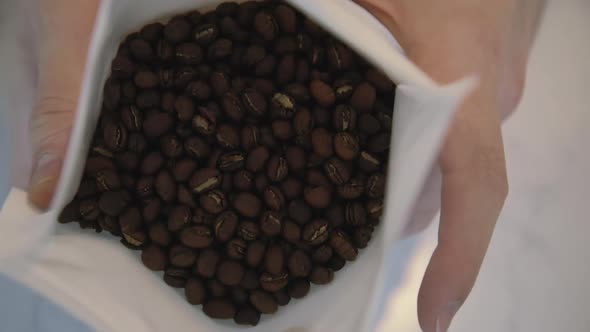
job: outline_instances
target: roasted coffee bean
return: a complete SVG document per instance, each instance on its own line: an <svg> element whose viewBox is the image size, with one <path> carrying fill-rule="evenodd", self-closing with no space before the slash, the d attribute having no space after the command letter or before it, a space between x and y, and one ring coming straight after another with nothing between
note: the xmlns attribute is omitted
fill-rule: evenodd
<svg viewBox="0 0 590 332"><path fill-rule="evenodd" d="M137 95L135 104L136 103L137 107L143 110L156 108L160 105L161 101L161 97L159 91L154 89L150 89L148 90L140 90Z"/></svg>
<svg viewBox="0 0 590 332"><path fill-rule="evenodd" d="M345 70L350 70L354 63L354 56L351 50L347 47L339 43L331 43L326 50L326 55L328 63L332 70L336 71Z"/></svg>
<svg viewBox="0 0 590 332"><path fill-rule="evenodd" d="M157 173L162 167L164 163L164 159L161 153L157 151L154 151L149 153L145 156L141 162L140 167L141 173L145 175L152 175Z"/></svg>
<svg viewBox="0 0 590 332"><path fill-rule="evenodd" d="M372 236L373 228L369 226L362 226L364 227L359 227L354 231L353 238L354 244L359 248L366 248Z"/></svg>
<svg viewBox="0 0 590 332"><path fill-rule="evenodd" d="M240 151L232 151L223 154L219 157L218 166L221 171L228 172L234 172L242 169L245 163L245 154Z"/></svg>
<svg viewBox="0 0 590 332"><path fill-rule="evenodd" d="M117 190L121 188L121 183L120 179L118 175L114 170L110 169L104 169L97 172L95 177L96 181L96 187L101 191L106 191Z"/></svg>
<svg viewBox="0 0 590 332"><path fill-rule="evenodd" d="M149 89L157 87L159 84L159 77L154 72L147 70L141 70L135 73L134 80L136 86L142 89Z"/></svg>
<svg viewBox="0 0 590 332"><path fill-rule="evenodd" d="M243 127L241 131L241 145L244 150L249 151L258 146L260 138L260 131L258 127L252 125L248 125Z"/></svg>
<svg viewBox="0 0 590 332"><path fill-rule="evenodd" d="M115 169L116 167L112 159L101 156L95 156L93 157L89 157L86 163L84 172L86 176L94 177L98 171L105 169Z"/></svg>
<svg viewBox="0 0 590 332"><path fill-rule="evenodd" d="M312 263L310 257L302 250L297 250L291 254L288 260L288 267L291 277L307 277L311 271Z"/></svg>
<svg viewBox="0 0 590 332"><path fill-rule="evenodd" d="M206 82L202 81L193 81L189 83L188 84L186 88L186 92L191 96L195 98L200 101L204 101L209 99L211 95L212 92L210 87Z"/></svg>
<svg viewBox="0 0 590 332"><path fill-rule="evenodd" d="M207 296L207 292L204 284L201 279L196 278L192 277L192 278L188 279L185 285L185 295L189 303L193 305L199 305L204 303Z"/></svg>
<svg viewBox="0 0 590 332"><path fill-rule="evenodd" d="M286 176L288 175L289 169L286 159L283 156L275 155L270 158L268 163L267 170L267 175L270 180L274 182L279 182L285 179Z"/></svg>
<svg viewBox="0 0 590 332"><path fill-rule="evenodd" d="M216 96L222 96L226 93L230 91L231 83L229 77L225 72L220 71L216 71L211 74L209 79L211 84L212 89Z"/></svg>
<svg viewBox="0 0 590 332"><path fill-rule="evenodd" d="M86 179L81 181L80 186L77 191L76 196L79 198L88 198L93 196L100 192L99 191L95 180L90 179Z"/></svg>
<svg viewBox="0 0 590 332"><path fill-rule="evenodd" d="M168 202L172 202L176 198L177 188L176 183L174 179L170 173L165 170L161 170L157 175L155 179L154 185L156 192L163 201Z"/></svg>
<svg viewBox="0 0 590 332"><path fill-rule="evenodd" d="M372 115L367 113L362 113L359 119L359 130L364 133L368 135L372 135L378 133L381 128L381 123L376 117Z"/></svg>
<svg viewBox="0 0 590 332"><path fill-rule="evenodd" d="M128 151L124 151L116 155L115 160L116 158L117 164L123 170L132 172L136 170L139 165L139 158L137 154ZM126 187L125 178L123 175L121 178L121 184ZM131 182L131 187L132 189L134 184L135 178L131 176L132 181L127 183L128 186Z"/></svg>
<svg viewBox="0 0 590 332"><path fill-rule="evenodd" d="M309 90L310 90L312 96L320 106L325 107L330 107L334 104L336 99L334 91L331 86L324 82L319 80L311 81Z"/></svg>
<svg viewBox="0 0 590 332"><path fill-rule="evenodd" d="M272 98L271 105L273 112L280 117L285 119L289 119L293 117L296 111L295 100L290 96L284 93L275 93Z"/></svg>
<svg viewBox="0 0 590 332"><path fill-rule="evenodd" d="M330 236L330 240L329 242L335 253L337 253L339 256L348 261L352 261L356 259L358 252L357 250L351 242L348 236L342 231L338 230L333 232Z"/></svg>
<svg viewBox="0 0 590 332"><path fill-rule="evenodd" d="M367 81L371 83L380 93L390 93L394 90L394 85L392 81L384 74L376 69L370 68L366 73L366 77Z"/></svg>
<svg viewBox="0 0 590 332"><path fill-rule="evenodd" d="M219 280L215 279L210 279L212 280L208 280L206 285L209 291L209 295L213 297L223 297L226 295L227 291L227 287L222 284Z"/></svg>
<svg viewBox="0 0 590 332"><path fill-rule="evenodd" d="M130 233L123 233L123 238L120 242L127 247L132 250L140 250L145 244L147 240L147 236L145 232L141 230L137 230Z"/></svg>
<svg viewBox="0 0 590 332"><path fill-rule="evenodd" d="M196 79L197 79L199 75L195 68L191 66L181 67L176 69L174 73L173 84L175 88L182 89L187 88L188 83Z"/></svg>
<svg viewBox="0 0 590 332"><path fill-rule="evenodd" d="M344 184L337 187L337 191L338 195L344 199L349 200L357 199L364 193L365 189L364 181L360 179L356 178L352 178L351 180Z"/></svg>
<svg viewBox="0 0 590 332"><path fill-rule="evenodd" d="M167 255L163 249L155 245L150 245L142 251L141 259L144 265L151 270L156 271L163 271L167 267L168 261Z"/></svg>
<svg viewBox="0 0 590 332"><path fill-rule="evenodd" d="M189 137L184 143L184 149L188 156L199 159L206 158L210 153L210 149L208 144L202 139L198 137Z"/></svg>
<svg viewBox="0 0 590 332"><path fill-rule="evenodd" d="M131 78L136 69L136 66L127 56L119 55L112 60L111 69L114 77L121 78Z"/></svg>
<svg viewBox="0 0 590 332"><path fill-rule="evenodd" d="M286 240L292 243L297 243L300 241L301 235L301 228L295 223L291 221L288 220L283 223L282 228L282 237Z"/></svg>
<svg viewBox="0 0 590 332"><path fill-rule="evenodd" d="M186 206L177 206L172 209L169 214L168 219L168 223L167 223L169 231L175 232L179 231L184 227L190 223L192 219L192 213L190 208Z"/></svg>
<svg viewBox="0 0 590 332"><path fill-rule="evenodd" d="M293 128L291 124L291 122L284 120L274 120L271 125L273 134L277 139L285 141L290 139L292 138L294 133Z"/></svg>
<svg viewBox="0 0 590 332"><path fill-rule="evenodd" d="M282 225L282 219L279 213L275 211L266 211L262 216L260 220L260 228L262 233L269 237L273 237L278 235L281 233Z"/></svg>
<svg viewBox="0 0 590 332"><path fill-rule="evenodd" d="M333 137L331 133L327 129L323 128L315 128L311 133L311 142L313 147L313 151L319 156L325 158L331 157L334 151L333 148Z"/></svg>
<svg viewBox="0 0 590 332"><path fill-rule="evenodd" d="M217 122L217 117L212 110L206 107L199 107L198 112L192 119L192 128L197 131L197 133L208 136L213 134L216 130Z"/></svg>
<svg viewBox="0 0 590 332"><path fill-rule="evenodd" d="M278 291L273 293L273 296L277 302L278 305L283 306L287 305L290 302L291 298L285 289L282 289Z"/></svg>
<svg viewBox="0 0 590 332"><path fill-rule="evenodd" d="M285 198L283 194L280 189L274 186L268 186L263 192L264 201L268 207L272 210L276 211L280 211L284 208L285 204Z"/></svg>
<svg viewBox="0 0 590 332"><path fill-rule="evenodd" d="M148 113L143 123L143 130L144 134L148 137L157 137L161 136L172 128L174 121L170 114L161 112L155 112L151 113Z"/></svg>
<svg viewBox="0 0 590 332"><path fill-rule="evenodd" d="M264 243L259 241L254 241L249 244L247 248L247 253L246 260L249 265L254 268L258 267L262 262L264 258L264 255L266 251L266 247Z"/></svg>
<svg viewBox="0 0 590 332"><path fill-rule="evenodd" d="M297 42L295 38L294 38L290 35L283 35L278 38L274 44L274 52L278 55L283 55L289 53L293 53L297 51Z"/></svg>
<svg viewBox="0 0 590 332"><path fill-rule="evenodd" d="M214 222L214 230L216 239L221 242L227 242L232 238L235 233L238 226L238 216L232 211L225 211L217 216Z"/></svg>
<svg viewBox="0 0 590 332"><path fill-rule="evenodd" d="M126 232L124 233L129 233L136 230L140 228L142 223L142 219L140 211L136 207L127 208L119 217L118 221L121 231Z"/></svg>
<svg viewBox="0 0 590 332"><path fill-rule="evenodd" d="M316 266L312 269L309 280L313 283L318 285L322 285L330 283L333 280L334 274L333 270L324 267L318 266Z"/></svg>
<svg viewBox="0 0 590 332"><path fill-rule="evenodd" d="M198 44L190 42L186 42L180 44L176 46L175 53L176 58L178 62L188 65L195 65L201 62L203 58L203 52L201 48Z"/></svg>
<svg viewBox="0 0 590 332"><path fill-rule="evenodd" d="M101 211L99 207L98 202L94 200L84 200L80 202L79 209L80 214L83 219L89 221L97 220L99 217L101 213Z"/></svg>
<svg viewBox="0 0 590 332"><path fill-rule="evenodd" d="M258 192L262 192L270 185L270 181L264 173L261 173L257 175L254 181L255 187Z"/></svg>
<svg viewBox="0 0 590 332"><path fill-rule="evenodd" d="M198 165L197 162L191 159L181 159L175 163L172 169L172 174L176 181L180 182L184 182L190 179L192 175L197 168Z"/></svg>
<svg viewBox="0 0 590 332"><path fill-rule="evenodd" d="M136 106L131 105L129 106L125 106L121 111L121 119L126 128L130 131L137 131L141 130L142 124L142 114Z"/></svg>
<svg viewBox="0 0 590 332"><path fill-rule="evenodd" d="M272 40L276 37L279 32L279 27L277 22L272 14L268 12L259 12L254 19L254 27L257 33L263 38L268 41Z"/></svg>
<svg viewBox="0 0 590 332"><path fill-rule="evenodd" d="M341 160L337 158L330 158L324 165L324 171L330 180L337 185L341 185L345 183L349 180L351 175L351 171L347 164Z"/></svg>
<svg viewBox="0 0 590 332"><path fill-rule="evenodd" d="M383 202L380 198L376 200L369 200L366 205L366 208L369 218L374 219L379 219L383 213Z"/></svg>
<svg viewBox="0 0 590 332"><path fill-rule="evenodd" d="M166 283L170 286L176 288L181 288L185 287L187 281L190 276L190 274L187 270L173 267L169 267L165 272L163 278Z"/></svg>
<svg viewBox="0 0 590 332"><path fill-rule="evenodd" d="M270 76L273 72L277 64L277 60L275 56L271 54L265 56L262 60L257 63L254 70L255 75L259 77L263 77ZM266 89L260 89L260 85L258 88L261 92L266 90L270 95L274 90L274 88ZM257 83L261 83L260 81Z"/></svg>
<svg viewBox="0 0 590 332"><path fill-rule="evenodd" d="M246 191L251 190L254 186L254 175L250 172L245 170L241 170L237 172L236 172L233 177L233 186L237 189L241 191Z"/></svg>
<svg viewBox="0 0 590 332"><path fill-rule="evenodd" d="M195 112L195 106L193 101L190 97L182 95L177 98L174 103L174 110L176 111L178 119L181 121L189 121L192 119Z"/></svg>
<svg viewBox="0 0 590 332"><path fill-rule="evenodd" d="M378 170L381 166L381 161L378 159L379 158L370 152L366 151L362 151L359 156L359 159L358 164L361 169L366 172L372 172Z"/></svg>
<svg viewBox="0 0 590 332"><path fill-rule="evenodd" d="M254 326L258 325L258 324L260 320L260 313L256 310L250 307L246 307L239 309L234 317L234 321L236 324L243 325L247 325Z"/></svg>
<svg viewBox="0 0 590 332"><path fill-rule="evenodd" d="M181 243L188 247L197 249L201 249L210 246L214 238L212 232L209 227L202 225L197 225L195 226L187 227L181 230L179 238Z"/></svg>
<svg viewBox="0 0 590 332"><path fill-rule="evenodd" d="M312 255L312 259L313 261L318 263L323 264L329 261L333 254L333 252L332 248L328 245L322 245L315 250Z"/></svg>
<svg viewBox="0 0 590 332"><path fill-rule="evenodd" d="M325 208L329 206L332 200L332 188L328 186L324 185L314 186L308 187L304 189L304 198L307 203L312 207L317 209L321 209Z"/></svg>
<svg viewBox="0 0 590 332"><path fill-rule="evenodd" d="M156 22L158 23L152 23L145 26L141 29L139 34L141 38L152 43L157 41L161 36L163 31L164 26L160 23Z"/></svg>
<svg viewBox="0 0 590 332"><path fill-rule="evenodd" d="M160 140L161 150L163 154L167 157L172 158L177 158L183 154L183 145L180 139L175 135L164 135Z"/></svg>
<svg viewBox="0 0 590 332"><path fill-rule="evenodd" d="M98 205L101 211L107 215L112 216L118 216L124 209L128 204L131 198L127 191L120 190L118 191L111 191L105 192L99 197ZM84 213L82 213L82 214L84 218Z"/></svg>
<svg viewBox="0 0 590 332"><path fill-rule="evenodd" d="M293 83L285 87L285 91L288 95L292 96L297 103L305 104L305 103L309 102L311 97L310 93L308 89L304 84L298 83Z"/></svg>
<svg viewBox="0 0 590 332"><path fill-rule="evenodd" d="M227 208L227 200L225 195L221 190L215 189L216 190L209 191L199 196L199 203L202 208L207 212L215 215L220 213Z"/></svg>
<svg viewBox="0 0 590 332"><path fill-rule="evenodd" d="M154 177L150 176L143 176L137 181L135 191L137 195L141 198L152 196L155 192L154 191Z"/></svg>
<svg viewBox="0 0 590 332"><path fill-rule="evenodd" d="M169 250L169 258L170 264L177 267L186 268L192 267L197 258L197 253L193 249L180 245L174 245Z"/></svg>
<svg viewBox="0 0 590 332"><path fill-rule="evenodd" d="M260 131L261 135L260 140L261 145L268 147L270 149L274 150L279 149L279 142L275 137L272 132L272 128L269 126L263 126L265 127L261 127Z"/></svg>
<svg viewBox="0 0 590 332"><path fill-rule="evenodd" d="M386 183L385 176L379 173L375 173L369 177L367 181L366 188L366 192L369 197L374 198L379 198L383 197Z"/></svg>
<svg viewBox="0 0 590 332"><path fill-rule="evenodd" d="M140 154L144 152L147 146L147 143L144 137L140 134L136 133L133 133L129 136L127 144L127 149L131 152L137 153Z"/></svg>
<svg viewBox="0 0 590 332"><path fill-rule="evenodd" d="M103 133L103 137L106 147L113 151L120 151L126 147L127 143L127 131L123 125L118 123L111 123L113 122L107 124L104 128Z"/></svg>
<svg viewBox="0 0 590 332"><path fill-rule="evenodd" d="M267 161L270 157L270 153L267 147L263 146L258 146L251 151L248 155L246 162L246 167L250 172L256 173L262 170L265 166Z"/></svg>
<svg viewBox="0 0 590 332"><path fill-rule="evenodd" d="M254 44L247 47L244 54L243 53L242 62L244 66L250 67L255 65L265 58L266 54L266 50L263 46Z"/></svg>
<svg viewBox="0 0 590 332"><path fill-rule="evenodd" d="M327 220L321 219L317 219L305 225L302 232L302 239L311 245L316 246L321 244L327 240L330 235L329 232L329 224Z"/></svg>
<svg viewBox="0 0 590 332"><path fill-rule="evenodd" d="M243 266L238 262L230 260L225 260L218 265L216 274L218 280L227 286L235 286L239 285L241 281L245 271Z"/></svg>
<svg viewBox="0 0 590 332"><path fill-rule="evenodd" d="M334 150L336 154L343 160L351 160L355 159L358 155L360 151L360 146L357 138L352 134L348 132L340 132L335 135L334 140Z"/></svg>
<svg viewBox="0 0 590 332"><path fill-rule="evenodd" d="M342 79L344 80L338 80L334 82L334 89L336 100L342 102L348 100L352 95L354 91L354 87L352 83L348 80Z"/></svg>
<svg viewBox="0 0 590 332"><path fill-rule="evenodd" d="M169 245L171 241L171 235L168 230L166 225L159 223L155 223L149 227L149 231L148 234L151 241L156 244L164 247Z"/></svg>
<svg viewBox="0 0 590 332"><path fill-rule="evenodd" d="M373 108L375 104L376 98L376 90L371 84L367 82L363 82L357 86L350 100L351 106L358 110L362 112L370 112Z"/></svg>
<svg viewBox="0 0 590 332"><path fill-rule="evenodd" d="M324 216L330 221L332 228L336 228L342 226L345 222L344 213L344 209L342 205L342 202L336 202L326 209Z"/></svg>
<svg viewBox="0 0 590 332"><path fill-rule="evenodd" d="M228 56L232 53L233 46L233 42L229 39L222 38L215 41L208 47L208 57L213 60L219 60L224 58Z"/></svg>
<svg viewBox="0 0 590 332"><path fill-rule="evenodd" d="M132 56L137 60L142 62L146 62L151 61L154 55L153 50L151 46L147 41L140 38L137 38L132 40L129 44L129 50Z"/></svg>
<svg viewBox="0 0 590 332"><path fill-rule="evenodd" d="M233 303L228 300L221 298L215 298L205 302L203 306L203 310L206 315L212 318L217 319L229 319L233 318L236 313L236 309Z"/></svg>
<svg viewBox="0 0 590 332"><path fill-rule="evenodd" d="M204 278L212 278L217 270L217 265L220 260L220 255L217 250L211 249L206 249L201 251L198 257L194 270L195 273Z"/></svg>
<svg viewBox="0 0 590 332"><path fill-rule="evenodd" d="M375 153L382 153L388 150L390 146L390 136L387 132L383 132L371 137L371 138L368 142L368 150Z"/></svg>
<svg viewBox="0 0 590 332"><path fill-rule="evenodd" d="M306 224L310 220L312 213L310 206L301 200L294 200L289 203L288 210L289 217L300 225Z"/></svg>
<svg viewBox="0 0 590 332"><path fill-rule="evenodd" d="M167 41L163 39L162 39L157 42L156 49L156 55L160 60L164 62L168 62L172 60L174 57L174 48L172 44ZM165 81L163 80L161 79L161 81Z"/></svg>
<svg viewBox="0 0 590 332"><path fill-rule="evenodd" d="M279 61L277 66L276 75L276 79L277 83L283 85L294 80L296 66L295 57L289 54L282 57Z"/></svg>
<svg viewBox="0 0 590 332"><path fill-rule="evenodd" d="M222 107L225 113L228 117L234 121L238 122L242 120L245 114L245 111L243 106L237 95L232 92L228 92L223 96L222 101Z"/></svg>
<svg viewBox="0 0 590 332"><path fill-rule="evenodd" d="M293 125L295 133L300 136L304 136L309 134L312 130L314 126L314 120L312 115L308 108L301 108L295 115L293 121Z"/></svg>
<svg viewBox="0 0 590 332"><path fill-rule="evenodd" d="M161 211L162 207L162 203L160 199L156 197L148 197L143 199L142 214L143 219L147 223L151 223L155 221L158 217Z"/></svg>
<svg viewBox="0 0 590 332"><path fill-rule="evenodd" d="M238 286L231 288L231 297L234 303L238 305L243 305L247 304L249 295L247 291L243 288L239 286Z"/></svg>
<svg viewBox="0 0 590 332"><path fill-rule="evenodd" d="M164 31L164 35L166 39L170 42L175 44L188 39L190 33L191 25L189 21L184 18L180 17L175 17L165 26Z"/></svg>
<svg viewBox="0 0 590 332"><path fill-rule="evenodd" d="M288 291L289 296L296 299L300 299L306 296L308 293L310 289L310 284L308 280L304 279L296 279L289 284Z"/></svg>
<svg viewBox="0 0 590 332"><path fill-rule="evenodd" d="M217 26L213 24L206 23L198 26L194 29L193 33L193 37L196 42L202 45L206 45L210 43L216 39L219 34L219 30Z"/></svg>
<svg viewBox="0 0 590 332"><path fill-rule="evenodd" d="M289 280L289 276L287 272L282 271L277 274L273 274L268 272L263 272L260 276L259 281L260 285L264 290L269 292L274 293L283 289L287 286Z"/></svg>
<svg viewBox="0 0 590 332"><path fill-rule="evenodd" d="M259 225L257 223L249 221L242 221L238 227L237 231L237 235L243 239L247 241L253 241L257 239L259 237L260 231Z"/></svg>
<svg viewBox="0 0 590 332"><path fill-rule="evenodd" d="M65 206L58 217L58 222L62 223L63 224L72 222L79 221L81 217L80 208L80 203L78 200L74 200Z"/></svg>
<svg viewBox="0 0 590 332"><path fill-rule="evenodd" d="M248 246L245 240L241 238L234 238L228 242L226 248L226 252L227 256L233 259L240 260L246 255L247 250Z"/></svg>
<svg viewBox="0 0 590 332"><path fill-rule="evenodd" d="M346 223L353 226L358 226L366 224L367 220L367 215L366 211L364 207L361 203L357 202L351 202L346 205L344 209L344 218Z"/></svg>
<svg viewBox="0 0 590 332"><path fill-rule="evenodd" d="M262 204L259 198L251 193L245 192L241 192L236 195L232 203L235 210L240 214L246 217L251 218L257 217L260 213L261 208Z"/></svg>
<svg viewBox="0 0 590 332"><path fill-rule="evenodd" d="M240 138L238 129L235 126L227 124L222 124L217 128L216 138L218 145L225 149L229 149L229 150L238 148L240 144Z"/></svg>
<svg viewBox="0 0 590 332"><path fill-rule="evenodd" d="M281 191L283 192L286 199L289 200L295 199L301 195L303 191L303 184L298 180L292 177L288 177L282 182L281 183Z"/></svg>

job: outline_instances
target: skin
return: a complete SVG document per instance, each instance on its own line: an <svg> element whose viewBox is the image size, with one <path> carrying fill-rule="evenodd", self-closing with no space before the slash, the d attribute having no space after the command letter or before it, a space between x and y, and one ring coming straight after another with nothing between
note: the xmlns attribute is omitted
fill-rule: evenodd
<svg viewBox="0 0 590 332"><path fill-rule="evenodd" d="M529 53L544 6L543 0L450 0L446 1L420 0L357 0L357 2L378 18L397 38L411 60L440 83L448 83L470 74L477 74L481 84L462 104L446 139L439 158L439 166L442 174L441 213L438 244L425 274L419 295L418 308L419 321L425 332L446 331L454 315L466 299L475 282L491 238L498 217L508 192L508 187L500 121L515 109L522 95ZM32 203L45 210L49 205L57 183L69 137L80 88L86 54L99 1L41 0L39 4L42 17L40 24L39 96L31 122L31 135L35 153L29 198Z"/></svg>

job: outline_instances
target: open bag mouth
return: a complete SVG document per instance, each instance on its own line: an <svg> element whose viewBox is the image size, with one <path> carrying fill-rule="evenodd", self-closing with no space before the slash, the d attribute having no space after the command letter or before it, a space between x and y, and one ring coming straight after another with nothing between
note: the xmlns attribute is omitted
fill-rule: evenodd
<svg viewBox="0 0 590 332"><path fill-rule="evenodd" d="M154 274L146 273L135 256L124 250L112 240L68 228L55 232L55 220L59 211L74 197L82 176L86 159L99 118L103 94L102 87L108 76L110 65L120 43L129 32L163 17L196 9L203 11L213 8L222 1L196 1L183 0L167 1L112 0L102 2L90 48L78 109L59 185L50 212L40 215L22 213L26 208L18 194L8 199L0 219L14 226L14 219L25 219L20 226L11 228L1 234L14 234L11 244L20 241L19 252L12 249L12 254L20 257L19 266L29 262L32 267L25 273L21 269L9 271L2 258L4 248L0 246L0 268L12 277L45 294L100 330L125 331L133 330L158 331L173 328L182 331L194 330L195 326L206 331L232 331L242 329L232 324L212 320L190 306ZM395 41L368 14L351 2L292 0L287 2L356 51L398 84L394 110L383 220L368 247L360 252L357 260L345 268L330 285L314 288L305 299L298 301L261 320L256 331L373 331L382 313L383 304L389 293L382 292L390 282L389 274L394 266L403 271L403 262L392 261L391 253L439 148L440 142L458 102L472 84L465 82L446 87L439 87L404 57ZM32 220L47 226L35 237L22 236Z"/></svg>

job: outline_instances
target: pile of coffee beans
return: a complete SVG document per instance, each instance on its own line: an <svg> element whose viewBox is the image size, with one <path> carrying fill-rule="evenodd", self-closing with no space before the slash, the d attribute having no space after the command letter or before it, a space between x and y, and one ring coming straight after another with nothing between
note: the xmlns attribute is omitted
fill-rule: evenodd
<svg viewBox="0 0 590 332"><path fill-rule="evenodd" d="M103 107L77 195L60 215L60 222L79 222L81 227L110 232L131 249L141 250L141 260L150 270L163 271L163 280L170 286L184 289L188 303L201 306L208 316L219 319L234 319L237 324L257 325L261 314L271 314L294 298L303 298L310 290L310 284L329 284L346 262L355 260L359 249L366 247L382 214L395 87L390 80L347 47L285 3L249 1L241 4L226 2L207 14L196 11L174 17L165 24L152 23L125 38L112 62L111 74L105 85Z"/></svg>

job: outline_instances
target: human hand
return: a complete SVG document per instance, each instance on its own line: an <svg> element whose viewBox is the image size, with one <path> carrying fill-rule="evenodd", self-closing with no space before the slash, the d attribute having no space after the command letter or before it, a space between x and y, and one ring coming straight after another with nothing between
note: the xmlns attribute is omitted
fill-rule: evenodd
<svg viewBox="0 0 590 332"><path fill-rule="evenodd" d="M438 243L425 274L418 298L418 314L421 327L425 332L446 331L453 317L470 292L475 282L508 190L503 144L500 126L502 118L514 110L523 92L528 55L544 6L543 0L509 0L487 1L456 0L444 1L419 0L356 0L378 18L396 37L411 60L440 83L448 83L470 74L478 75L480 85L462 104L449 132L439 158L439 164L442 174L441 215Z"/></svg>
<svg viewBox="0 0 590 332"><path fill-rule="evenodd" d="M33 160L33 170L29 192L29 199L36 206L43 209L48 207L56 187L67 147L76 109L88 46L98 5L101 0L72 1L68 0L38 0L39 22L37 31L39 43L38 66L37 74L38 96L30 124L30 132L34 155Z"/></svg>

